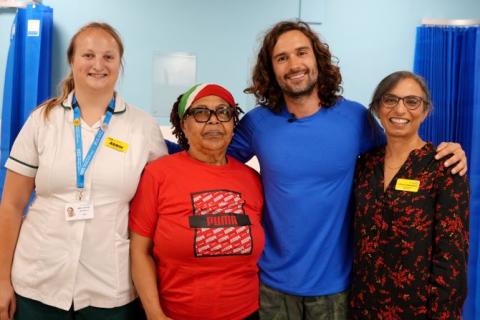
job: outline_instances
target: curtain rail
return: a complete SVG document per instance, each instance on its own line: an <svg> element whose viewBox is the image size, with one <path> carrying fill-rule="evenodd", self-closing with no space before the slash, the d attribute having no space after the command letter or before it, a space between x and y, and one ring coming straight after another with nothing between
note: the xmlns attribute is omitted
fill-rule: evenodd
<svg viewBox="0 0 480 320"><path fill-rule="evenodd" d="M13 0L0 0L0 8L24 8L29 4L37 4L43 2L40 0L29 0L25 1Z"/></svg>
<svg viewBox="0 0 480 320"><path fill-rule="evenodd" d="M435 19L425 18L421 20L421 24L423 25L442 26L473 26L480 25L480 19Z"/></svg>

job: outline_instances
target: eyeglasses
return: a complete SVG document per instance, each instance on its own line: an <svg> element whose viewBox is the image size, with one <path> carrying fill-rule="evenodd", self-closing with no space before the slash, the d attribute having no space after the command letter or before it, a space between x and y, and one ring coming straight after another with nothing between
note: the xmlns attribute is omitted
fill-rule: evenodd
<svg viewBox="0 0 480 320"><path fill-rule="evenodd" d="M422 103L426 103L426 101L421 97L413 95L411 95L403 97L399 97L395 95L391 94L386 94L382 96L381 100L384 106L388 108L393 108L397 106L400 100L402 100L405 107L409 109L410 110L414 110L418 108Z"/></svg>
<svg viewBox="0 0 480 320"><path fill-rule="evenodd" d="M205 123L210 121L212 115L215 114L216 118L221 122L227 122L231 120L234 114L234 108L227 106L220 106L213 110L208 108L204 106L198 106L200 107L191 108L186 111L185 116L192 116L197 122L201 123Z"/></svg>

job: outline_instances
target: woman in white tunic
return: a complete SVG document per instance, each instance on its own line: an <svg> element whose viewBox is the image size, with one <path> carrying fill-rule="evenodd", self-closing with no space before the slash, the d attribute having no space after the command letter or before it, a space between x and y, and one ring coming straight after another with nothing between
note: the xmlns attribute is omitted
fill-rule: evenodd
<svg viewBox="0 0 480 320"><path fill-rule="evenodd" d="M62 95L46 102L32 113L17 137L6 165L8 170L0 210L0 319L68 319L74 317L86 319L141 319L138 302L131 280L129 262L129 240L127 228L129 203L135 192L142 170L146 163L168 153L158 125L148 114L124 102L114 90L119 73L122 67L123 45L117 32L108 24L90 23L79 30L72 39L66 55L72 71L64 81ZM33 190L35 197L24 219L22 215Z"/></svg>

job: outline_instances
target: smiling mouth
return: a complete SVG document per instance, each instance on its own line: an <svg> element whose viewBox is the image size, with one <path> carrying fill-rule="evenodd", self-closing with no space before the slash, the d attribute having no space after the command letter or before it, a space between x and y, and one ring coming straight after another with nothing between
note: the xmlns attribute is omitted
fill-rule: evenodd
<svg viewBox="0 0 480 320"><path fill-rule="evenodd" d="M98 79L102 78L107 77L107 74L105 73L88 73L88 76L91 77Z"/></svg>
<svg viewBox="0 0 480 320"><path fill-rule="evenodd" d="M290 73L286 75L286 79L293 80L297 80L302 79L307 75L307 71L300 71L302 72L298 72Z"/></svg>
<svg viewBox="0 0 480 320"><path fill-rule="evenodd" d="M402 125L407 124L411 121L410 120L402 118L389 118L389 121L394 124L397 125Z"/></svg>

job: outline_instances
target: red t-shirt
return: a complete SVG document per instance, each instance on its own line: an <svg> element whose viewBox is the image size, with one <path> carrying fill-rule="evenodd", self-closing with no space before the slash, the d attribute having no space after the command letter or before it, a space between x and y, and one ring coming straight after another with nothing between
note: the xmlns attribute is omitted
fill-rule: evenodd
<svg viewBox="0 0 480 320"><path fill-rule="evenodd" d="M136 194L132 202L129 225L131 230L143 236L152 238L154 243L153 253L157 268L158 286L161 306L166 315L176 320L191 319L211 320L216 319L242 319L258 309L259 287L257 262L264 247L264 236L261 224L261 215L263 203L261 182L257 172L228 156L228 164L221 166L209 165L191 158L186 152L182 152L159 159L147 165L143 174Z"/></svg>

